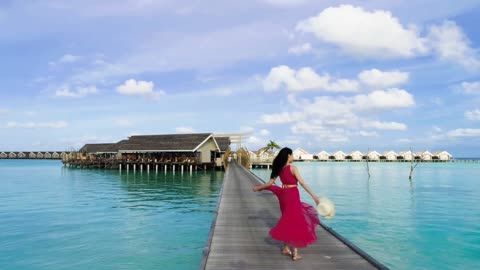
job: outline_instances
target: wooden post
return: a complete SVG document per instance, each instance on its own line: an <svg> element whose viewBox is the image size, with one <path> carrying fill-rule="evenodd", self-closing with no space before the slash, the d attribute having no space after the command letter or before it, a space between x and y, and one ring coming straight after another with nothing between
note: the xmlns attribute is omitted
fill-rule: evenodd
<svg viewBox="0 0 480 270"><path fill-rule="evenodd" d="M192 168L193 169L191 164L190 167L190 172L192 172Z"/></svg>
<svg viewBox="0 0 480 270"><path fill-rule="evenodd" d="M166 163L164 167L165 171L167 171L167 167Z"/></svg>
<svg viewBox="0 0 480 270"><path fill-rule="evenodd" d="M183 163L181 166L181 171L183 174L184 167Z"/></svg>
<svg viewBox="0 0 480 270"><path fill-rule="evenodd" d="M158 172L158 164L156 164L156 170L155 168L157 174Z"/></svg>
<svg viewBox="0 0 480 270"><path fill-rule="evenodd" d="M121 174L122 168L122 164L119 164L119 171Z"/></svg>
<svg viewBox="0 0 480 270"><path fill-rule="evenodd" d="M136 164L134 164L133 166L133 170L135 173L136 169Z"/></svg>
<svg viewBox="0 0 480 270"><path fill-rule="evenodd" d="M172 170L175 171L175 166L174 164Z"/></svg>

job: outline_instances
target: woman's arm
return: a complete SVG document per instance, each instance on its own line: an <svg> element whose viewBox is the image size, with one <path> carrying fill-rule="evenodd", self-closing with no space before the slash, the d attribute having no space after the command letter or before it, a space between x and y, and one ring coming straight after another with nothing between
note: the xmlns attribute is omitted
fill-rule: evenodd
<svg viewBox="0 0 480 270"><path fill-rule="evenodd" d="M253 187L253 191L255 192L256 191L260 191L271 186L275 181L276 178L273 178L271 179L266 183L262 185L258 185Z"/></svg>
<svg viewBox="0 0 480 270"><path fill-rule="evenodd" d="M317 205L321 202L320 201L318 197L313 193L309 186L305 183L298 170L297 167L293 166L291 166L291 170L292 174L296 177L301 186L310 194Z"/></svg>

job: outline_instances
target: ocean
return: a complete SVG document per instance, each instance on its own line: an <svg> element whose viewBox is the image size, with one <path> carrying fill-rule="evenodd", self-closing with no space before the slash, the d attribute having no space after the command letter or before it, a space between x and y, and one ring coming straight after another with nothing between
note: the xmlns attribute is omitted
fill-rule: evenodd
<svg viewBox="0 0 480 270"><path fill-rule="evenodd" d="M198 269L213 217L224 174L220 171L174 172L120 172L116 170L72 169L63 167L60 161L38 160L0 160L0 269ZM371 178L367 175L365 163L339 162L295 162L306 182L320 196L326 196L335 202L337 215L332 219L322 221L391 269L478 269L480 265L480 163L420 163L415 170L413 181L408 180L409 163L370 163ZM266 169L252 169L254 173L267 181L270 171ZM313 204L313 200L302 190L301 195L304 201Z"/></svg>

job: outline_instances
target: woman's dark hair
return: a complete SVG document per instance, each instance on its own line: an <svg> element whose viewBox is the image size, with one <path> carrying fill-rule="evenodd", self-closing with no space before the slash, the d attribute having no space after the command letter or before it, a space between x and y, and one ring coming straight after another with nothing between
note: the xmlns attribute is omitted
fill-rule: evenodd
<svg viewBox="0 0 480 270"><path fill-rule="evenodd" d="M282 148L274 159L272 165L272 170L270 178L272 179L277 177L281 171L288 160L288 155L290 155L293 153L291 149L286 147L284 148Z"/></svg>

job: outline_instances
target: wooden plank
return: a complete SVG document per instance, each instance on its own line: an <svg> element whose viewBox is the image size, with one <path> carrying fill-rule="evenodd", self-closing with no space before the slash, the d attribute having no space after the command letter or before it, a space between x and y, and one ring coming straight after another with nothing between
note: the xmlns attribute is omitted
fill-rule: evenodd
<svg viewBox="0 0 480 270"><path fill-rule="evenodd" d="M328 227L322 226L317 227L317 242L309 247L299 250L304 259L294 262L290 257L281 255L281 248L283 244L273 239L269 236L270 229L275 226L281 215L277 199L271 192L252 192L253 185L261 184L260 180L247 170L232 162L227 169L217 207L217 214L213 223L207 244L204 250L204 255L200 269L290 269L294 267L298 269L388 269L350 243Z"/></svg>

